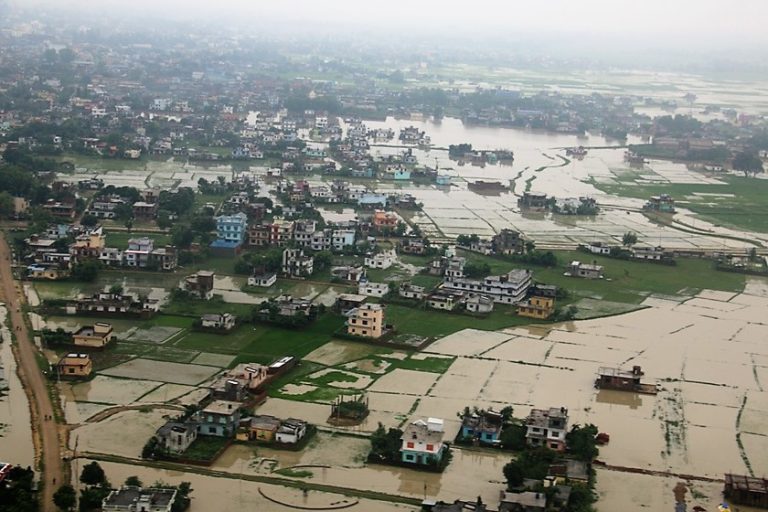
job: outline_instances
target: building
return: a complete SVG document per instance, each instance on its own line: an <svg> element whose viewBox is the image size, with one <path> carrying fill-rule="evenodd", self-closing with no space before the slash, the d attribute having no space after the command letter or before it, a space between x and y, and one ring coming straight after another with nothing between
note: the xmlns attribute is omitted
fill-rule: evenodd
<svg viewBox="0 0 768 512"><path fill-rule="evenodd" d="M641 379L644 375L641 366L634 365L631 371L623 370L618 368L602 367L599 368L595 386L600 389L609 389L623 391L629 391L646 394L657 394L657 389L655 385L645 384L641 383Z"/></svg>
<svg viewBox="0 0 768 512"><path fill-rule="evenodd" d="M182 282L180 287L194 297L205 300L209 300L213 298L215 272L211 271L198 271L197 273L187 276Z"/></svg>
<svg viewBox="0 0 768 512"><path fill-rule="evenodd" d="M26 269L28 279L50 280L59 280L68 278L71 274L71 269L57 264L49 264L38 263L29 265Z"/></svg>
<svg viewBox="0 0 768 512"><path fill-rule="evenodd" d="M358 289L358 294L370 297L377 297L379 298L385 296L389 291L389 283L378 283L365 280L359 282Z"/></svg>
<svg viewBox="0 0 768 512"><path fill-rule="evenodd" d="M307 423L301 420L290 418L282 422L275 435L275 441L284 444L295 444L305 437L307 430Z"/></svg>
<svg viewBox="0 0 768 512"><path fill-rule="evenodd" d="M198 429L198 433L202 435L221 437L234 437L241 416L240 412L241 402L222 400L214 400L201 411L197 412Z"/></svg>
<svg viewBox="0 0 768 512"><path fill-rule="evenodd" d="M524 209L543 210L548 208L549 202L546 194L536 193L526 191L518 201L519 206Z"/></svg>
<svg viewBox="0 0 768 512"><path fill-rule="evenodd" d="M420 419L413 422L407 426L401 438L401 462L423 465L431 465L439 463L444 455L447 448L443 441L444 431L444 420L436 418L428 418L426 422Z"/></svg>
<svg viewBox="0 0 768 512"><path fill-rule="evenodd" d="M590 279L602 279L604 276L603 272L604 268L603 266L595 264L585 264L578 261L574 261L570 264L568 276Z"/></svg>
<svg viewBox="0 0 768 512"><path fill-rule="evenodd" d="M347 333L351 335L376 339L380 338L384 332L384 307L379 304L373 304L367 303L348 312L347 329Z"/></svg>
<svg viewBox="0 0 768 512"><path fill-rule="evenodd" d="M247 282L248 286L252 286L263 287L268 288L275 284L277 279L277 274L273 272L267 273L256 274L249 276Z"/></svg>
<svg viewBox="0 0 768 512"><path fill-rule="evenodd" d="M503 420L501 414L493 411L481 411L466 416L462 419L461 434L462 438L467 439L471 439L482 444L489 444L491 445L498 444L503 424Z"/></svg>
<svg viewBox="0 0 768 512"><path fill-rule="evenodd" d="M110 323L97 323L91 326L83 326L73 334L73 344L77 346L93 348L103 348L113 339L113 329Z"/></svg>
<svg viewBox="0 0 768 512"><path fill-rule="evenodd" d="M604 255L610 255L611 251L611 246L601 243L603 242L591 242L583 246L586 250L593 254Z"/></svg>
<svg viewBox="0 0 768 512"><path fill-rule="evenodd" d="M667 194L663 194L658 196L652 196L644 206L643 209L651 211L655 211L663 213L675 213L675 203L673 198Z"/></svg>
<svg viewBox="0 0 768 512"><path fill-rule="evenodd" d="M397 256L394 250L390 250L374 254L369 254L365 256L364 263L366 267L378 269L389 269L397 260Z"/></svg>
<svg viewBox="0 0 768 512"><path fill-rule="evenodd" d="M140 238L131 238L128 242L128 248L124 252L124 264L129 267L144 268L150 265L151 254L154 249L154 241L147 237L142 237Z"/></svg>
<svg viewBox="0 0 768 512"><path fill-rule="evenodd" d="M192 423L183 423L172 421L168 421L156 431L155 436L158 442L158 446L169 452L180 454L187 450L192 443L197 439L198 430L196 424Z"/></svg>
<svg viewBox="0 0 768 512"><path fill-rule="evenodd" d="M331 274L332 278L351 283L358 283L365 278L365 269L360 266L341 266L331 268Z"/></svg>
<svg viewBox="0 0 768 512"><path fill-rule="evenodd" d="M463 294L439 289L433 292L427 296L426 303L430 308L448 311L452 311L456 309L462 301L463 297Z"/></svg>
<svg viewBox="0 0 768 512"><path fill-rule="evenodd" d="M102 502L102 512L171 512L177 493L176 489L159 489L149 488L145 489L133 486L124 486L119 489L111 491Z"/></svg>
<svg viewBox="0 0 768 512"><path fill-rule="evenodd" d="M487 296L479 294L470 294L465 301L465 307L467 311L478 314L484 314L491 313L494 308L494 303L493 299Z"/></svg>
<svg viewBox="0 0 768 512"><path fill-rule="evenodd" d="M231 369L226 370L215 379L209 386L212 398L216 400L222 400L234 402L245 402L251 399L250 394L257 394L261 392L263 387L270 379L267 367L256 363L241 363Z"/></svg>
<svg viewBox="0 0 768 512"><path fill-rule="evenodd" d="M499 512L545 512L547 502L546 495L542 492L527 491L518 493L505 491L500 491L500 495Z"/></svg>
<svg viewBox="0 0 768 512"><path fill-rule="evenodd" d="M265 415L258 415L251 418L249 426L249 439L268 443L274 441L277 433L281 425L281 421L276 417Z"/></svg>
<svg viewBox="0 0 768 512"><path fill-rule="evenodd" d="M331 234L331 245L333 250L337 252L341 252L347 247L354 246L355 242L355 231L353 230L343 229L345 230L333 230Z"/></svg>
<svg viewBox="0 0 768 512"><path fill-rule="evenodd" d="M446 276L442 288L447 290L480 294L490 297L495 303L514 304L523 300L526 296L532 281L532 271L524 269L514 269L506 274L495 276L488 276L481 280Z"/></svg>
<svg viewBox="0 0 768 512"><path fill-rule="evenodd" d="M304 254L303 250L299 249L286 249L283 251L282 262L282 273L289 277L305 278L311 276L313 272L313 265L314 261L312 257Z"/></svg>
<svg viewBox="0 0 768 512"><path fill-rule="evenodd" d="M567 432L568 424L568 410L563 407L558 408L542 409L533 409L525 421L526 430L526 441L528 445L536 447L541 446L560 452L565 451L566 445L565 437Z"/></svg>
<svg viewBox="0 0 768 512"><path fill-rule="evenodd" d="M90 356L86 354L69 353L61 358L56 365L57 376L62 377L84 378L90 376L92 372L92 362Z"/></svg>
<svg viewBox="0 0 768 512"><path fill-rule="evenodd" d="M205 328L229 331L235 327L236 323L236 316L228 313L216 313L212 314L205 314L201 316L201 326Z"/></svg>
<svg viewBox="0 0 768 512"><path fill-rule="evenodd" d="M398 293L400 297L408 299L422 300L424 298L426 291L425 287L421 286L414 285L410 283L401 283L398 290Z"/></svg>
<svg viewBox="0 0 768 512"><path fill-rule="evenodd" d="M76 213L75 203L54 201L53 199L50 199L43 205L43 209L56 218L68 219L69 220L74 218Z"/></svg>
<svg viewBox="0 0 768 512"><path fill-rule="evenodd" d="M517 303L517 315L525 317L539 319L548 319L554 312L555 308L554 304L556 300L552 297L534 296L530 296L527 300Z"/></svg>
<svg viewBox="0 0 768 512"><path fill-rule="evenodd" d="M336 307L341 314L347 314L348 312L361 306L366 302L368 296L357 294L342 294L338 296L336 303Z"/></svg>
<svg viewBox="0 0 768 512"><path fill-rule="evenodd" d="M739 505L763 508L768 508L768 479L762 478L757 478L740 475L736 475L728 473L725 476L724 494L726 498Z"/></svg>
<svg viewBox="0 0 768 512"><path fill-rule="evenodd" d="M66 306L66 314L71 315L80 314L84 315L121 316L148 318L159 311L159 303L157 299L152 299L140 297L128 294L116 294L103 292L88 296L79 298Z"/></svg>
<svg viewBox="0 0 768 512"><path fill-rule="evenodd" d="M141 201L137 201L132 205L132 209L134 217L138 219L153 219L157 217L158 207L158 203L152 203Z"/></svg>
<svg viewBox="0 0 768 512"><path fill-rule="evenodd" d="M394 230L398 224L398 216L394 213L380 210L376 210L373 215L372 220L372 224L375 229L381 232L388 232Z"/></svg>

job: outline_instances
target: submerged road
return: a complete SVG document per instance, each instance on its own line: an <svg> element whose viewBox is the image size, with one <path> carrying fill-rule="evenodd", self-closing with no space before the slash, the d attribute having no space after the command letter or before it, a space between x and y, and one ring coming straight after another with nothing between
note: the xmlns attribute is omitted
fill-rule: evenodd
<svg viewBox="0 0 768 512"><path fill-rule="evenodd" d="M53 501L53 495L58 486L64 483L64 475L59 432L52 402L48 393L47 383L37 363L37 350L30 336L21 308L23 301L23 293L19 284L14 281L11 265L11 252L6 241L4 233L0 232L0 298L8 309L11 328L16 340L16 349L14 353L17 359L19 377L27 395L30 404L33 433L35 437L35 446L41 472L40 480L42 484L41 507L42 512L54 512L58 510Z"/></svg>

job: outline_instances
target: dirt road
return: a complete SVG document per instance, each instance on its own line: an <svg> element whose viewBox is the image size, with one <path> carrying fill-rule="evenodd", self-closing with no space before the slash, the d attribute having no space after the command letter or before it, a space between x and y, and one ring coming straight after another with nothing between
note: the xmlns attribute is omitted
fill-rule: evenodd
<svg viewBox="0 0 768 512"><path fill-rule="evenodd" d="M43 470L41 477L42 486L41 505L42 512L54 512L58 509L53 503L52 495L60 484L64 482L64 475L58 426L54 418L54 409L47 390L46 381L36 361L36 349L29 334L21 309L23 294L21 289L13 279L10 257L11 253L3 233L0 231L0 298L8 309L11 328L17 341L16 353L19 377L24 387L31 405L32 426L37 438L35 445Z"/></svg>

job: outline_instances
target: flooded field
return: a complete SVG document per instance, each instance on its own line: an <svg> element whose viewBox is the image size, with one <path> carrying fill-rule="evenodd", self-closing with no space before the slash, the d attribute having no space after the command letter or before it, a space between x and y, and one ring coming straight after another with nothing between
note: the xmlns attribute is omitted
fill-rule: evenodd
<svg viewBox="0 0 768 512"><path fill-rule="evenodd" d="M131 465L106 462L99 462L112 482L122 482L129 476L137 475L143 482L153 482L160 481L175 485L185 481L190 482L193 489L190 512L241 512L245 510L291 511L296 508L284 506L269 500L265 496L281 502L297 506L314 506L345 502L349 505L357 500L338 494L310 491L305 498L301 490L269 484L239 479L234 476L230 478L214 477L182 472L139 467ZM347 510L373 512L417 512L417 508L408 506L364 499L360 499ZM80 464L84 464L90 461L84 460Z"/></svg>
<svg viewBox="0 0 768 512"><path fill-rule="evenodd" d="M221 369L217 367L177 363L144 359L135 359L120 365L103 370L101 374L117 377L121 377L129 379L160 379L165 382L192 385L201 383L211 377Z"/></svg>

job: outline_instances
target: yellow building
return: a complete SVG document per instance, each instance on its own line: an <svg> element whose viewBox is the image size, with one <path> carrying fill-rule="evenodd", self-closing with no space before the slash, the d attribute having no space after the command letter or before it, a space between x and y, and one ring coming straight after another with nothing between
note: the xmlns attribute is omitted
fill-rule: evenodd
<svg viewBox="0 0 768 512"><path fill-rule="evenodd" d="M89 377L92 371L92 362L90 356L86 354L82 354L70 353L61 358L57 365L57 369L59 377Z"/></svg>
<svg viewBox="0 0 768 512"><path fill-rule="evenodd" d="M95 348L103 348L112 340L113 334L113 330L111 324L105 323L96 323L92 326L83 326L73 334L73 341L74 345L79 346Z"/></svg>
<svg viewBox="0 0 768 512"><path fill-rule="evenodd" d="M551 297L532 296L528 300L518 303L517 308L517 314L520 316L538 319L548 319L553 313L555 300Z"/></svg>
<svg viewBox="0 0 768 512"><path fill-rule="evenodd" d="M376 339L382 336L384 329L384 309L382 305L378 304L364 304L348 313L347 332L351 335L371 338Z"/></svg>

